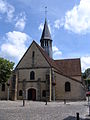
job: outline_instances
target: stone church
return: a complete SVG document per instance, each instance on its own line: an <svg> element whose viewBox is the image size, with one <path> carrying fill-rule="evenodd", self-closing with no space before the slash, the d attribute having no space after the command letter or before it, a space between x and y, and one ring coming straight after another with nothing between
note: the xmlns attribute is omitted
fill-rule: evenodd
<svg viewBox="0 0 90 120"><path fill-rule="evenodd" d="M50 34L46 18L45 21L44 26L40 41L40 45L39 45L34 41L32 42L30 46L21 59L14 70L10 80L10 84L9 93L10 99L15 100L22 100L23 98L27 100L46 101L46 100L50 101L61 100L84 100L85 98L85 87L84 87L81 75L81 65L80 60L79 58L71 59L64 59L54 60L52 56L53 56L52 49L52 42L53 42ZM1 99L3 99L7 98L7 86L6 88L3 92L2 90L3 86L0 86L1 87L0 90Z"/></svg>

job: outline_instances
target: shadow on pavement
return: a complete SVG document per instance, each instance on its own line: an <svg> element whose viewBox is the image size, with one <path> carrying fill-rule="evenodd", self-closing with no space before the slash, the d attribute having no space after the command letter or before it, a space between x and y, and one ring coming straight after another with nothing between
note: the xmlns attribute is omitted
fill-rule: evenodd
<svg viewBox="0 0 90 120"><path fill-rule="evenodd" d="M66 118L62 120L77 120L76 117L72 116L69 116ZM83 118L85 119L81 118L79 119L82 120L90 120L90 118Z"/></svg>

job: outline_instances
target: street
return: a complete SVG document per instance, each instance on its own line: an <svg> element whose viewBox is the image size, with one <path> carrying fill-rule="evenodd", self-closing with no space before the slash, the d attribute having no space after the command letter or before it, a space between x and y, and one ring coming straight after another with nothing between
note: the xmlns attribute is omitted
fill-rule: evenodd
<svg viewBox="0 0 90 120"><path fill-rule="evenodd" d="M76 113L79 113L80 119L81 120L90 120L90 117L88 117L89 110L87 105L87 101L77 102L67 102L65 105L64 102L48 102L46 106L45 103L46 102L41 102L25 101L25 107L23 107L23 102L21 101L0 101L0 120L76 120Z"/></svg>

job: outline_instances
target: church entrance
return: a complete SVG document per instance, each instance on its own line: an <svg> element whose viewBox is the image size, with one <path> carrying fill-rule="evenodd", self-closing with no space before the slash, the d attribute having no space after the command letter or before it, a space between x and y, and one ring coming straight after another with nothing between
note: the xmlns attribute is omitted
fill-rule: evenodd
<svg viewBox="0 0 90 120"><path fill-rule="evenodd" d="M36 99L36 90L32 88L28 90L28 100L32 100L35 101Z"/></svg>

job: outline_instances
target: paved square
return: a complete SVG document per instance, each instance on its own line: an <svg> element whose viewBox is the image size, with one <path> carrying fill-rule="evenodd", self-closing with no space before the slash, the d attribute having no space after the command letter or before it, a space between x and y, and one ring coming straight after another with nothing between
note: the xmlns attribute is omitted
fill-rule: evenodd
<svg viewBox="0 0 90 120"><path fill-rule="evenodd" d="M48 102L48 105L45 105L45 102L40 102L26 101L26 104L24 108L22 105L22 101L0 101L0 120L76 120L76 113L79 112L80 116L80 120L90 120L90 117L86 116L88 115L88 112L87 101L79 102L69 102L66 104L65 104L62 102Z"/></svg>

